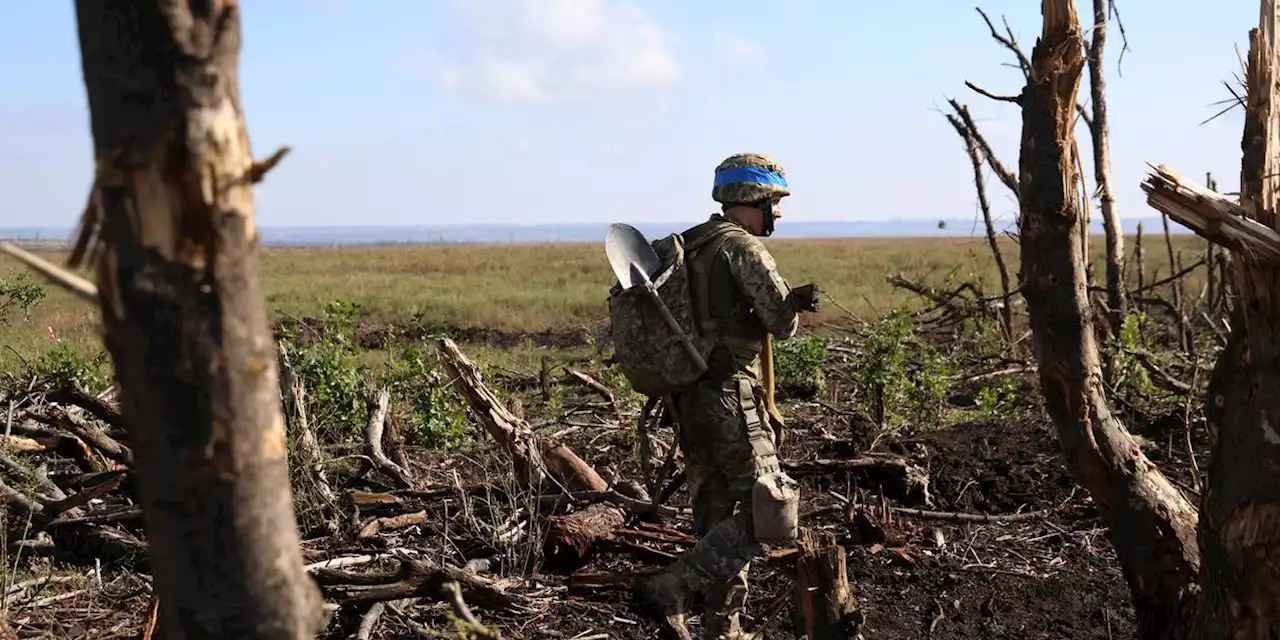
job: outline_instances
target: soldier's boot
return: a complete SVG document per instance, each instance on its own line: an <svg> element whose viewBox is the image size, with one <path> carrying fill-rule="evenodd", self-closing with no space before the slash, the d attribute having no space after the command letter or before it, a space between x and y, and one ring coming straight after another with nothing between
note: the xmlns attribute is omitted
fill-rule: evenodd
<svg viewBox="0 0 1280 640"><path fill-rule="evenodd" d="M658 575L638 581L632 586L632 600L638 610L661 624L661 638L665 640L694 640L687 626L687 609L689 597L685 583L678 575L669 571L664 571Z"/></svg>
<svg viewBox="0 0 1280 640"><path fill-rule="evenodd" d="M705 640L741 640L755 636L744 633L741 627L740 614L745 604L748 591L747 577L749 569L745 567L724 583L708 587L704 605L703 622L704 636Z"/></svg>

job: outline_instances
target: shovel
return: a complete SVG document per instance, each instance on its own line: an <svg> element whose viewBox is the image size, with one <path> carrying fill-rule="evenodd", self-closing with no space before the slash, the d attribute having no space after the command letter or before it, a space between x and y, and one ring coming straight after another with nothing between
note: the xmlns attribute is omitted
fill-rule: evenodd
<svg viewBox="0 0 1280 640"><path fill-rule="evenodd" d="M706 370L707 365L692 339L674 318L659 295L651 279L661 267L661 261L641 232L629 225L619 223L611 225L606 238L606 252L615 276L624 290L642 286L656 306L665 323L681 340L683 348L700 369Z"/></svg>

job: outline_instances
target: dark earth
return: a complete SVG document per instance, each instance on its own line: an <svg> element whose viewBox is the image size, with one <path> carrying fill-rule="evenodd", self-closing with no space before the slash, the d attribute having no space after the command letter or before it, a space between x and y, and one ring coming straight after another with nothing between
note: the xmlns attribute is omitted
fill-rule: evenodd
<svg viewBox="0 0 1280 640"><path fill-rule="evenodd" d="M1026 418L962 423L903 442L882 438L877 451L903 453L930 471L931 504L908 505L938 511L997 515L1051 510L1046 516L1005 523L959 523L895 513L883 527L887 538L883 544L849 544L847 567L854 594L866 618L862 633L866 639L1106 639L1132 637L1135 620L1110 542L1085 491L1077 488L1060 461L1055 437L1047 423ZM477 608L476 615L512 638L657 638L657 628L629 606L625 580L613 587L586 594L540 598L540 613L516 617ZM836 474L802 477L805 494L801 525L847 535L853 527L830 490L875 508L875 487L854 488L860 478ZM795 638L790 592L794 583L784 568L755 565L746 629L761 631L761 617L777 602L783 607L762 625L768 638ZM847 441L829 436L843 426L821 407L806 405L791 412L793 433L782 453L790 460L851 454ZM587 431L565 440L598 468L615 465L625 476L632 464L623 433L605 437ZM605 551L575 574L640 575L661 567L637 562L630 556ZM572 575L535 572L531 582L546 587L567 585ZM436 607L436 622L447 625L446 608ZM683 490L671 499L672 506L688 504ZM342 625L349 633L359 622L353 618ZM676 520L667 523L688 532L687 523ZM384 618L383 631L397 627ZM696 616L691 627L698 633Z"/></svg>

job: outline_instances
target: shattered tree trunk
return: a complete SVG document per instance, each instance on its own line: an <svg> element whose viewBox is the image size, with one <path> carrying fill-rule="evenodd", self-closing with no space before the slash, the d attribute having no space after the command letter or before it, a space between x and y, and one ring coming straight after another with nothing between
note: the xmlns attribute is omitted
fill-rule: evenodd
<svg viewBox="0 0 1280 640"><path fill-rule="evenodd" d="M151 0L77 0L75 6L97 167L95 187L70 264L89 263L96 267L105 345L112 358L120 391L121 408L135 456L156 593L160 593L160 632L163 638L313 638L325 623L319 591L304 571L290 489L275 349L260 294L252 186L265 170L253 163L238 95L239 9L232 0L197 3Z"/></svg>
<svg viewBox="0 0 1280 640"><path fill-rule="evenodd" d="M1262 0L1259 28L1251 31L1246 77L1246 97L1239 206L1211 191L1191 184L1161 167L1142 184L1152 205L1202 235L1234 252L1230 262L1238 302L1231 339L1218 360L1208 391L1206 414L1214 440L1209 485L1202 509L1200 532L1204 557L1200 579L1203 596L1192 637L1211 639L1274 639L1280 624L1280 473L1280 393L1280 294L1280 148L1280 94L1276 75L1280 60L1279 28L1275 0Z"/></svg>
<svg viewBox="0 0 1280 640"><path fill-rule="evenodd" d="M1090 77L1092 120L1091 130L1095 175L1106 240L1106 283L1111 330L1114 336L1119 337L1122 327L1127 305L1124 287L1124 236L1111 184L1109 130L1103 70L1107 23L1107 0L1093 0L1094 23L1088 63Z"/></svg>
<svg viewBox="0 0 1280 640"><path fill-rule="evenodd" d="M1110 411L1103 391L1101 366L1086 289L1082 205L1078 197L1073 118L1083 61L1083 38L1072 0L1044 0L1043 33L1032 54L1032 72L1021 99L1023 118L1020 164L1022 263L1024 284L1045 406L1055 425L1067 464L1078 481L1092 494L1107 524L1132 594L1141 638L1167 638L1185 586L1193 580L1200 563L1196 543L1196 511L1145 456L1121 422Z"/></svg>
<svg viewBox="0 0 1280 640"><path fill-rule="evenodd" d="M863 617L858 608L848 581L845 549L837 543L835 534L803 529L798 542L799 556L796 561L794 594L798 633L810 640L851 640L859 638Z"/></svg>

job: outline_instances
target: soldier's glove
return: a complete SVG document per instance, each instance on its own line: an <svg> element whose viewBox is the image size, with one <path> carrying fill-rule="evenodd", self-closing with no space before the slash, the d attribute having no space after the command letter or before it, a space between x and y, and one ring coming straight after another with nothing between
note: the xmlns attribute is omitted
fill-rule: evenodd
<svg viewBox="0 0 1280 640"><path fill-rule="evenodd" d="M802 286L794 288L787 296L788 302L792 308L797 311L801 311L818 312L820 308L820 290L817 284L807 284Z"/></svg>

